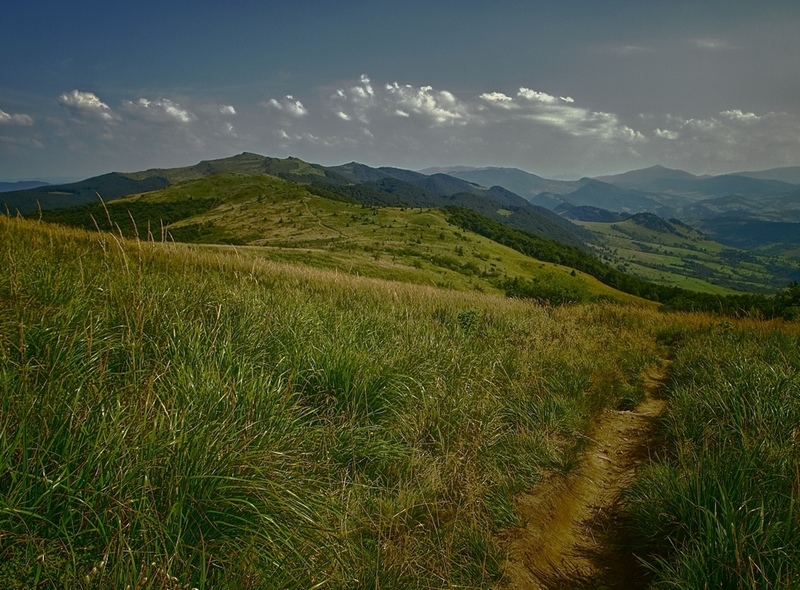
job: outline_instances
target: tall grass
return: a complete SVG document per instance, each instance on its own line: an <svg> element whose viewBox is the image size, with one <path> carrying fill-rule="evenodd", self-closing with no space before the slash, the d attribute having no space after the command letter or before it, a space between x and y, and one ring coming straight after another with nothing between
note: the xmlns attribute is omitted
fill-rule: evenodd
<svg viewBox="0 0 800 590"><path fill-rule="evenodd" d="M742 329L718 323L696 333L679 346L669 386L669 410L660 427L666 445L660 462L645 471L629 494L631 511L640 534L648 541L651 552L648 562L657 574L656 588L796 588L800 586L800 396L800 338L794 331L765 329Z"/></svg>
<svg viewBox="0 0 800 590"><path fill-rule="evenodd" d="M230 253L210 253L175 244L149 244L0 218L0 330L0 587L23 588L39 584L65 587L204 588L392 588L489 587L500 578L503 555L494 532L515 522L512 497L538 480L545 469L571 469L592 414L619 403L658 355L651 324L663 322L655 313L603 305L552 309L497 297L462 294L260 262Z"/></svg>

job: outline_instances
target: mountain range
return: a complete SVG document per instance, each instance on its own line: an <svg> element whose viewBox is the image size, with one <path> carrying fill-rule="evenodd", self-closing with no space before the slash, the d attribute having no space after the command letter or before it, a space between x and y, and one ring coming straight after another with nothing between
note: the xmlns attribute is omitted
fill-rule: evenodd
<svg viewBox="0 0 800 590"><path fill-rule="evenodd" d="M19 191L48 185L49 183L41 181L17 181L15 182L0 182L0 192Z"/></svg>
<svg viewBox="0 0 800 590"><path fill-rule="evenodd" d="M800 177L800 168L701 177L659 166L608 176L569 181L551 180L513 168L455 168L414 171L391 167L371 167L356 162L326 167L293 157L278 159L247 152L180 168L156 168L130 173L113 172L72 184L48 185L0 193L0 205L10 213L33 214L38 211L96 203L99 197L107 202L131 195L148 193L219 175L280 178L320 197L370 207L445 209L455 207L473 211L495 223L586 252L600 253L613 265L652 278L653 268L668 269L654 278L670 285L678 275L711 277L730 288L736 288L735 272L721 275L713 269L714 260L703 260L704 267L681 260L681 251L720 250L703 242L711 238L731 249L727 259L731 265L743 258L732 249L744 249L758 256L796 256L800 251L800 185L788 181ZM770 272L746 281L746 290L773 288L795 275L794 264L760 257L750 262L769 268ZM684 232L687 242L668 255L680 263L651 260L662 244L673 240L675 224L686 224L702 232L703 238ZM620 248L622 222L631 217L636 227L645 227L651 232L637 238L634 246Z"/></svg>
<svg viewBox="0 0 800 590"><path fill-rule="evenodd" d="M366 205L435 208L454 206L466 207L480 212L511 227L579 248L592 241L591 234L551 211L535 205L501 186L484 187L449 175L439 174L427 175L413 171L387 167L373 168L355 162L335 167L325 167L295 158L278 159L246 152L229 158L201 162L192 166L169 169L152 169L131 173L115 172L70 184L48 186L0 194L0 207L26 215L34 211L96 202L99 195L106 202L129 195L161 189L178 183L224 173L273 176L309 186L310 190L322 196L348 200Z"/></svg>
<svg viewBox="0 0 800 590"><path fill-rule="evenodd" d="M666 219L679 219L709 234L722 243L739 247L763 248L772 252L793 250L800 241L800 167L789 167L753 172L744 172L714 176L697 176L684 171L655 166L616 175L581 179L577 181L549 181L520 170L503 168L453 169L449 174L473 182L494 182L516 192L535 204L562 213L571 206L590 207L628 215L645 212L654 213ZM790 249L781 248L781 244L790 244ZM747 236L746 240L740 235L743 230Z"/></svg>

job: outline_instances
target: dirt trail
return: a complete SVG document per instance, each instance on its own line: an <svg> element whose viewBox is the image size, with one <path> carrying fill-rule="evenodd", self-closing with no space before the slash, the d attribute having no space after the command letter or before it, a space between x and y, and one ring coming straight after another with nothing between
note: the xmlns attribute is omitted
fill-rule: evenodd
<svg viewBox="0 0 800 590"><path fill-rule="evenodd" d="M567 476L552 475L519 499L516 509L528 526L511 531L509 538L509 560L505 565L504 588L512 590L548 590L585 589L608 590L618 588L633 589L647 587L647 577L631 551L622 531L617 501L620 493L630 482L637 466L648 458L653 420L664 410L665 402L653 396L663 381L666 370L666 364L645 377L646 398L633 412L606 410L598 418L590 434L590 442L580 460L580 465Z"/></svg>

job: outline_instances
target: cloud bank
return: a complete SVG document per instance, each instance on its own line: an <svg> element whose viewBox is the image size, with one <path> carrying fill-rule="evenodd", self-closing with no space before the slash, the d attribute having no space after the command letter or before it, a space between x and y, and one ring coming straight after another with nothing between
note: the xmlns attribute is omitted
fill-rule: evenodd
<svg viewBox="0 0 800 590"><path fill-rule="evenodd" d="M280 127L272 136L278 139L280 152L311 155L328 161L339 154L339 161L350 159L420 168L432 163L517 166L535 172L555 174L593 174L663 163L697 172L721 173L736 168L768 167L778 153L783 154L786 166L800 162L800 117L785 113L758 113L736 108L721 109L715 115L696 117L672 114L634 116L626 119L610 110L593 108L579 98L521 84L514 90L492 88L470 95L432 86L392 82L377 84L364 74L359 79L301 99L310 106L301 118L267 118L264 125ZM272 108L273 116L288 109L292 96Z"/></svg>
<svg viewBox="0 0 800 590"><path fill-rule="evenodd" d="M511 165L543 175L594 175L660 163L698 173L715 173L780 165L796 165L800 160L800 117L794 114L727 107L712 114L646 114L625 118L609 109L595 107L582 98L525 83L510 88L488 88L475 92L458 92L426 84L413 84L396 81L376 83L367 75L332 86L275 97L266 96L251 104L196 100L183 96L128 97L113 103L92 92L77 89L60 94L56 100L70 115L33 116L0 110L0 126L4 130L0 152L22 154L27 149L53 149L55 153L74 153L77 162L113 155L129 169L182 164L249 150L280 157L293 155L328 165L354 160L368 164L420 168L442 165Z"/></svg>

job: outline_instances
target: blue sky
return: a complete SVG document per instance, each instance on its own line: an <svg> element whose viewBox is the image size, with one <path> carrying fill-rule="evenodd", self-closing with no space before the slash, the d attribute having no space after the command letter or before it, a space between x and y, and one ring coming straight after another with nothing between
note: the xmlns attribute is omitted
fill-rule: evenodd
<svg viewBox="0 0 800 590"><path fill-rule="evenodd" d="M328 165L352 161L419 169L446 165L512 166L550 177L599 175L659 164L698 173L720 173L800 164L800 2L632 1L597 0L546 2L405 1L401 3L308 1L282 2L62 2L29 0L5 6L0 43L0 180L83 178L113 170L126 171L187 164L246 151L281 157L292 155Z"/></svg>

